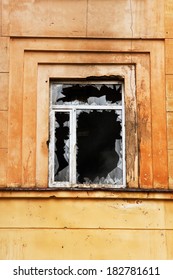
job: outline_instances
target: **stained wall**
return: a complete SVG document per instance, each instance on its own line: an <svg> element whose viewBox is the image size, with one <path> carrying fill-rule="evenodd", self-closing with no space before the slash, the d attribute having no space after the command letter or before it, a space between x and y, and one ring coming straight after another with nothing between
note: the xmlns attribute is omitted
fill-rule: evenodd
<svg viewBox="0 0 173 280"><path fill-rule="evenodd" d="M173 167L173 60L172 51L173 45L172 36L173 0L152 1L124 0L78 0L72 1L18 0L1 0L0 11L0 171L0 206L1 210L0 225L0 259L171 259L173 255L173 213L172 209ZM133 192L85 191L56 191L47 189L48 167L48 152L46 143L48 135L48 126L49 78L75 74L83 78L89 71L98 75L120 71L128 79L131 66L135 66L137 103L136 112L138 120L138 144L136 163L141 167L134 170L136 180L132 184ZM129 152L129 157L134 151L133 147ZM127 175L132 178L132 171Z"/></svg>

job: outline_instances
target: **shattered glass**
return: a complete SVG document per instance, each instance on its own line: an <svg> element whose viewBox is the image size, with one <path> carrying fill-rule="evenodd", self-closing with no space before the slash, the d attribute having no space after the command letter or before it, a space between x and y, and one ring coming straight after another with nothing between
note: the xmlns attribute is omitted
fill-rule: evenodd
<svg viewBox="0 0 173 280"><path fill-rule="evenodd" d="M52 84L52 104L55 105L121 105L122 103L122 84Z"/></svg>
<svg viewBox="0 0 173 280"><path fill-rule="evenodd" d="M69 136L70 118L69 113L63 112L55 112L55 135L54 133L55 138L55 142L54 161L54 177L55 181L66 182L64 181L69 181L69 151L70 143Z"/></svg>
<svg viewBox="0 0 173 280"><path fill-rule="evenodd" d="M123 184L123 171L122 148L122 114L121 110L77 110L77 183L84 183L88 184L92 183L97 184L115 184L119 185Z"/></svg>
<svg viewBox="0 0 173 280"><path fill-rule="evenodd" d="M108 108L112 105L122 105L122 83L114 83L110 84L106 83L86 84L79 83L73 84L64 84L52 83L52 105L72 105L65 108L66 112L58 111L58 106L56 107L55 118L55 129L54 134L55 140L54 163L54 181L59 182L71 182L71 176L76 177L75 183L80 184L100 184L123 185L123 161L122 122L122 112L123 108L118 109ZM76 152L71 157L75 157L70 159L70 150L71 144L73 144L76 148ZM71 132L73 136L75 132L77 137L70 137L70 113L74 122L72 125ZM68 164L74 160L76 161L75 168L72 168L71 175L70 174L70 164ZM86 108L78 105L90 105L91 109ZM106 109L98 106L107 106ZM69 141L75 141L72 143Z"/></svg>

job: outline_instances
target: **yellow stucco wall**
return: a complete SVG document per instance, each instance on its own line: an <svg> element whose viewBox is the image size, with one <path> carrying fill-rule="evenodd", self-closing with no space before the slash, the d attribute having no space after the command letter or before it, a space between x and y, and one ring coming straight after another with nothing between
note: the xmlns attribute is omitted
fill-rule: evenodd
<svg viewBox="0 0 173 280"><path fill-rule="evenodd" d="M150 1L124 0L73 0L58 1L1 0L0 11L0 171L0 259L173 259L173 195L171 191L173 187L173 41L172 27L173 19L173 0ZM32 191L31 188L46 188L48 175L47 160L48 151L46 146L48 121L46 107L48 103L48 85L45 80L58 74L69 75L75 68L70 68L69 64L78 65L77 75L85 76L89 71L97 73L111 72L112 66L136 64L137 90L138 102L144 106L137 112L140 120L139 131L142 135L140 145L140 170L135 192L73 191ZM139 185L145 189L159 189L163 192L139 192ZM20 191L10 189L16 187L29 189ZM45 129L37 124L45 122ZM42 93L43 99L39 97L38 91ZM120 69L125 73L127 68ZM143 121L147 115L147 123ZM94 65L100 63L100 68ZM83 64L89 64L84 69ZM104 69L105 64L110 66Z"/></svg>
<svg viewBox="0 0 173 280"><path fill-rule="evenodd" d="M44 198L25 198L1 199L0 208L2 214L0 221L0 237L1 241L0 258L3 259L162 259L172 259L173 255L173 220L172 216L173 208L173 204L171 200L165 200L161 199L153 200L143 199L89 198L59 198L51 197Z"/></svg>

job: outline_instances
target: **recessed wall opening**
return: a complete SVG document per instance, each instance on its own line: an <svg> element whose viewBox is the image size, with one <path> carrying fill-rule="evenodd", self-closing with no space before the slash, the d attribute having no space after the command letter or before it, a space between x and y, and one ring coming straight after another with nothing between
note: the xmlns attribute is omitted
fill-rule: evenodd
<svg viewBox="0 0 173 280"><path fill-rule="evenodd" d="M82 82L76 81L60 82L53 81L51 85L50 124L51 129L50 134L51 136L49 150L49 159L50 187L82 187L86 186L91 187L96 187L102 185L109 187L125 187L125 134L124 111L124 89L122 81L88 81Z"/></svg>

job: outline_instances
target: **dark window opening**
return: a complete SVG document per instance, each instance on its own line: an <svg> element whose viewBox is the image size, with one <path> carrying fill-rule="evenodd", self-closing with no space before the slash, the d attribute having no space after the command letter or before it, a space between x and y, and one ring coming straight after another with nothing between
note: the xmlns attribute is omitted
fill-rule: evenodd
<svg viewBox="0 0 173 280"><path fill-rule="evenodd" d="M78 117L77 128L77 169L78 183L105 183L109 184L115 183L116 178L120 180L122 179L122 167L121 170L118 166L121 151L119 146L119 151L115 149L116 140L122 140L121 131L121 123L117 120L118 116L114 111L107 111L99 112L95 110L91 112L89 110L80 113Z"/></svg>

